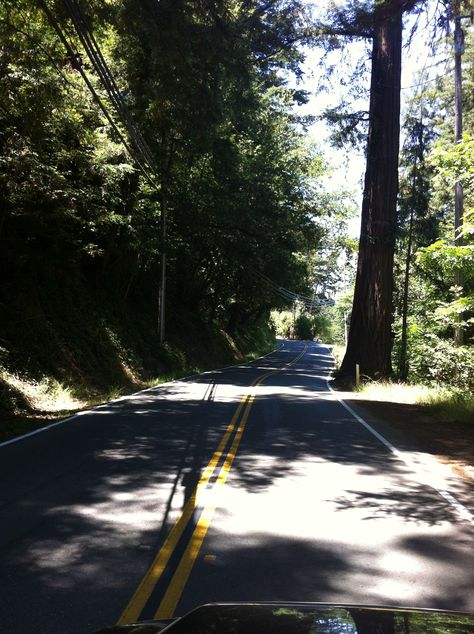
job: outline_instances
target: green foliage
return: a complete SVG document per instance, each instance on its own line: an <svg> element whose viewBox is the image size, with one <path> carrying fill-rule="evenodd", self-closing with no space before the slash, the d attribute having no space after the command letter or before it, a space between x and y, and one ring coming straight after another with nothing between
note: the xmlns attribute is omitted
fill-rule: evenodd
<svg viewBox="0 0 474 634"><path fill-rule="evenodd" d="M295 320L295 338L303 340L311 340L313 337L313 328L314 326L313 321L310 316L305 313L301 313Z"/></svg>
<svg viewBox="0 0 474 634"><path fill-rule="evenodd" d="M312 315L312 328L313 336L319 338L325 343L333 343L335 339L334 330L334 323L332 319L330 308L324 308L315 315Z"/></svg>
<svg viewBox="0 0 474 634"><path fill-rule="evenodd" d="M431 333L411 332L411 360L410 367L411 371L410 378L414 381L426 381L441 385L451 386L472 393L474 389L474 351L472 346L456 346L449 340L443 339Z"/></svg>
<svg viewBox="0 0 474 634"><path fill-rule="evenodd" d="M474 245L458 246L449 245L442 241L438 241L428 247L419 250L416 256L416 261L422 271L435 280L454 280L457 273L463 281L463 287L454 284L449 286L449 290L446 299L437 299L434 315L434 320L441 326L454 328L459 327L464 328L468 336L470 331L468 326L473 323L472 317L474 306Z"/></svg>
<svg viewBox="0 0 474 634"><path fill-rule="evenodd" d="M271 312L271 321L277 337L286 338L290 338L292 333L293 315L291 311L279 311L275 310Z"/></svg>
<svg viewBox="0 0 474 634"><path fill-rule="evenodd" d="M335 305L327 308L322 312L321 316L325 321L325 326L320 330L325 334L321 338L325 341L341 346L346 345L346 329L345 324L349 325L353 299L353 290L342 293L337 296Z"/></svg>
<svg viewBox="0 0 474 634"><path fill-rule="evenodd" d="M266 315L249 325L244 331L238 334L235 340L235 344L247 360L251 359L274 350L276 346L275 338L276 334L272 321Z"/></svg>
<svg viewBox="0 0 474 634"><path fill-rule="evenodd" d="M431 156L431 160L437 171L438 179L447 180L449 185L453 186L456 181L460 180L464 188L471 190L474 186L474 138L471 134L465 133L461 142L449 144L446 148L441 143L436 146Z"/></svg>
<svg viewBox="0 0 474 634"><path fill-rule="evenodd" d="M474 398L472 393L458 388L449 388L445 387L431 391L419 401L422 404L438 417L447 422L462 422L472 424L474 420Z"/></svg>
<svg viewBox="0 0 474 634"><path fill-rule="evenodd" d="M417 263L424 272L429 273L435 277L453 279L455 272L460 272L467 283L474 281L474 246L470 245L462 246L456 246L447 244L445 240L439 240L427 247L421 249L417 252L416 257Z"/></svg>
<svg viewBox="0 0 474 634"><path fill-rule="evenodd" d="M136 124L146 139L156 163L158 187L168 207L167 274L167 344L160 349L155 336L160 250L160 200L142 176L84 84L77 67L81 64L109 111L117 118L102 86L85 55L70 60L40 6L27 0L6 0L0 6L0 280L1 343L7 351L8 367L39 383L43 374L59 384L102 394L112 386L123 390L155 375L199 367L207 340L209 364L238 355L229 333L244 353L269 349L274 337L267 320L271 307L283 305L259 274L298 292L307 292L312 278L308 261L325 232L314 220L327 209L315 184L325 171L320 155L305 142L305 119L299 117L294 105L306 101L303 92L288 87L288 73L298 73L302 55L296 44L304 29L304 8L299 0L285 0L269 4L264 12L256 0L240 4L230 0L196 3L168 0L153 3L134 0L84 3L94 34ZM64 9L55 13L75 48L83 50Z"/></svg>
<svg viewBox="0 0 474 634"><path fill-rule="evenodd" d="M474 304L474 248L472 244L472 208L474 197L473 158L474 104L471 87L474 76L474 65L472 32L466 35L466 51L463 57L463 115L465 135L460 143L454 143L454 86L451 74L442 77L434 84L426 84L411 101L406 124L406 139L401 162L402 169L398 247L396 266L395 320L394 325L395 338L394 355L399 359L402 343L403 284L411 238L411 263L408 289L407 342L408 380L423 381L472 390L472 356ZM463 185L465 211L461 245L454 244L454 185L458 181ZM464 346L454 345L455 338L459 344L459 331L463 334ZM445 54L451 55L451 48Z"/></svg>
<svg viewBox="0 0 474 634"><path fill-rule="evenodd" d="M303 130L293 109L296 94L285 85L284 71L295 68L301 56L291 41L298 24L299 3L286 1L267 8L262 14L254 2L236 7L231 1L201 5L188 3L162 2L153 7L129 0L121 8L118 25L120 36L118 51L127 62L127 76L136 110L161 163L167 165L161 179L165 182L171 212L169 220L169 295L172 303L186 304L233 333L257 320L275 301L265 284L255 273L264 273L275 282L294 288L301 286L306 272L297 254L315 247L320 235L312 220L319 213L316 201L307 194L314 176L313 157L305 146ZM143 68L153 69L143 74Z"/></svg>
<svg viewBox="0 0 474 634"><path fill-rule="evenodd" d="M474 357L472 343L472 330L474 307L474 297L471 289L474 276L473 247L469 245L461 247L456 247L441 240L417 251L415 259L415 269L412 275L409 293L408 333L407 337L410 381L424 381L472 389ZM453 335L455 328L462 328L465 336L465 346L456 346L453 342ZM395 355L398 355L400 342L399 322L395 321ZM457 271L464 279L464 287L458 286L453 282Z"/></svg>
<svg viewBox="0 0 474 634"><path fill-rule="evenodd" d="M333 338L332 320L328 309L324 308L315 314L307 312L302 312L298 309L295 316L293 329L293 311L272 311L271 316L272 325L277 337L288 338L294 337L303 340L310 340L316 337L325 342L332 342Z"/></svg>
<svg viewBox="0 0 474 634"><path fill-rule="evenodd" d="M446 146L441 142L436 146L430 158L431 162L435 169L436 173L434 185L439 188L444 188L448 187L453 188L456 182L460 183L463 189L464 207L464 225L462 229L462 233L466 239L474 236L474 138L473 134L465 133L461 142L457 143L452 143Z"/></svg>

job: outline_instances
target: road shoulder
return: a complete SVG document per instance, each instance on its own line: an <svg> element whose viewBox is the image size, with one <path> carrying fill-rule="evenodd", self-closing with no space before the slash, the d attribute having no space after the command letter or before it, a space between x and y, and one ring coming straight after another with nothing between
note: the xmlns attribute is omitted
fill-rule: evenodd
<svg viewBox="0 0 474 634"><path fill-rule="evenodd" d="M364 394L337 390L338 397L342 399L369 423L376 425L378 430L394 445L399 449L426 453L431 455L439 461L449 465L456 475L474 484L474 425L460 422L445 422L438 420L420 405L370 400L365 398Z"/></svg>

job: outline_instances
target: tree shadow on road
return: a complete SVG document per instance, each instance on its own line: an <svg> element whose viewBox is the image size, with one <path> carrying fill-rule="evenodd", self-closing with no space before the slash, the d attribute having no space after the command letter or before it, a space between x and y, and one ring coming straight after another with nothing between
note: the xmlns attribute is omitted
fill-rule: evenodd
<svg viewBox="0 0 474 634"><path fill-rule="evenodd" d="M330 538L323 542L284 537L276 534L249 534L244 541L229 542L228 536L214 531L211 542L215 557L210 561L202 557L198 560L177 613L181 614L201 604L211 602L261 602L268 601L325 602L385 606L426 607L441 609L472 610L471 584L473 575L468 571L454 583L451 576L428 580L421 578L408 569L403 571L387 569L383 554L377 548L344 545L343 549L337 541L331 542ZM396 538L389 546L408 559L413 554L416 558L420 547L428 570L432 561L456 562L466 554L459 544L446 542L441 545L435 536L422 533L416 536Z"/></svg>
<svg viewBox="0 0 474 634"><path fill-rule="evenodd" d="M219 372L196 380L196 394L179 399L181 387L175 384L107 405L54 432L54 439L36 437L21 450L17 465L6 462L0 470L4 483L16 480L15 496L5 489L0 502L8 506L9 515L0 532L8 546L0 581L10 586L7 613L21 615L24 596L33 597L29 610L38 617L38 630L53 632L51 617L44 608L53 592L70 611L57 621L83 623L84 605L91 615L100 614L104 626L117 618L116 604L125 606L130 598L130 586L137 586L193 491L234 414L238 401L213 401L213 382L219 381ZM366 522L393 518L427 528L458 521L452 508L435 491L416 482L409 468L357 423L337 402L306 367L283 371L259 388L229 478L230 485L248 493L265 493L283 481L304 476L306 471L330 465L333 474L349 474L343 495L331 497L335 515L348 509L364 511ZM360 562L364 554L316 543L265 536L241 550L223 535L240 570L230 581L242 600L258 599L307 600L303 589L309 588L314 601L350 595L347 574L362 567L366 576L383 574ZM446 597L429 597L439 608L464 600L464 589L446 588ZM263 576L263 597L238 579L251 578L253 569ZM428 560L437 558L435 538L428 534L419 544ZM237 387L251 384L244 366L224 380ZM368 481L383 474L384 487L356 487L350 477ZM445 560L456 557L457 544L445 544ZM253 366L256 372L273 370L274 361ZM320 497L326 483L315 478L314 487ZM226 559L217 559L216 567L225 577ZM350 596L371 596L364 587ZM406 542L406 549L416 548L416 542ZM229 589L228 569L223 590ZM203 584L203 598L210 599ZM275 563L280 574L273 573Z"/></svg>

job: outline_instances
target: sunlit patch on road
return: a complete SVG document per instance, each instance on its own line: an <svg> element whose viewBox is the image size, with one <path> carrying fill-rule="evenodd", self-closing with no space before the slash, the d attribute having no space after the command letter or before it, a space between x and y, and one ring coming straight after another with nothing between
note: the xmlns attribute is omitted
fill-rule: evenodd
<svg viewBox="0 0 474 634"><path fill-rule="evenodd" d="M81 610L84 604L108 611L108 624L120 618L125 622L182 612L208 601L335 601L396 604L473 609L472 598L472 524L463 520L450 495L469 503L465 483L427 454L385 444L338 402L326 381L330 358L310 357L304 343L277 352L277 359L194 377L115 401L78 417L75 424L56 428L3 448L13 456L4 477L13 479L16 496L7 491L2 502L10 511L1 527L3 539L12 546L0 570L13 603L25 584L30 586L30 612L38 615L44 603L53 599ZM26 455L31 473L20 470Z"/></svg>

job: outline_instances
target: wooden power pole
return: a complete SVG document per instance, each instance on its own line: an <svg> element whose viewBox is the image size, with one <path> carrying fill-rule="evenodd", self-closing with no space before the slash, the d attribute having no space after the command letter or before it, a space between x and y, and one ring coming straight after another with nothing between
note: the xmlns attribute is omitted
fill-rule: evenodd
<svg viewBox="0 0 474 634"><path fill-rule="evenodd" d="M461 25L462 16L460 14L460 0L454 0L453 4L454 18L454 42L455 64L455 142L458 143L462 140L462 73L461 62L464 51L464 36ZM461 244L461 229L463 221L463 191L461 183L458 180L455 184L455 245Z"/></svg>
<svg viewBox="0 0 474 634"><path fill-rule="evenodd" d="M160 344L163 344L165 336L165 311L166 289L166 194L162 190L161 197L160 237L160 272L159 295L159 340Z"/></svg>
<svg viewBox="0 0 474 634"><path fill-rule="evenodd" d="M453 0L452 4L454 23L454 31L455 83L455 143L462 142L462 68L461 64L464 51L464 35L461 23L463 18L473 16L462 16L461 11L460 0ZM463 204L463 190L461 182L458 179L455 184L455 192L454 242L455 246L461 246L463 241L462 238L462 229L464 213ZM454 339L456 345L463 345L463 331L460 325L455 327ZM463 286L463 279L461 271L456 271L455 278L455 284L458 288Z"/></svg>

